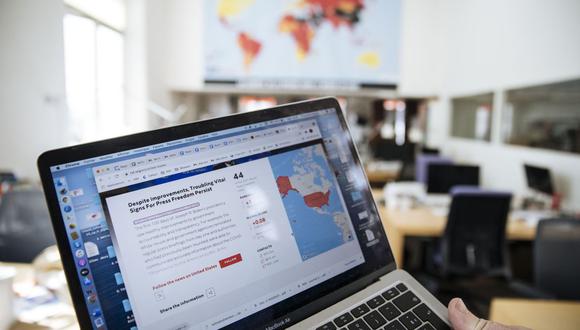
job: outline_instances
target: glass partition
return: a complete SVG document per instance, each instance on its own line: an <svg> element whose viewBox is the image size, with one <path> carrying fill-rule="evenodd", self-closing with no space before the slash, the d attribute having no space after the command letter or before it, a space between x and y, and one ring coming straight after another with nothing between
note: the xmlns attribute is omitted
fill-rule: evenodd
<svg viewBox="0 0 580 330"><path fill-rule="evenodd" d="M485 141L490 141L492 120L493 98L493 93L463 97L452 98L452 110L451 135L454 137L473 139Z"/></svg>
<svg viewBox="0 0 580 330"><path fill-rule="evenodd" d="M506 93L506 102L503 114L502 136L504 143L539 148L576 153L580 153L580 79L569 81L511 90Z"/></svg>

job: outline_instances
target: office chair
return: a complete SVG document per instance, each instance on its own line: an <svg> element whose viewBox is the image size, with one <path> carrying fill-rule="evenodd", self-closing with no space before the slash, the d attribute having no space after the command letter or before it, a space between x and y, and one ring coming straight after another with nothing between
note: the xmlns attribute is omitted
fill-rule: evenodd
<svg viewBox="0 0 580 330"><path fill-rule="evenodd" d="M451 189L452 199L448 215L447 223L442 236L438 242L427 247L426 269L427 273L418 275L419 280L444 303L448 303L451 298L461 296L471 310L485 317L489 311L489 305L492 298L497 296L514 297L521 296L513 290L509 290L511 274L506 237L506 225L512 197L511 193L486 190L475 187L457 186Z"/></svg>
<svg viewBox="0 0 580 330"><path fill-rule="evenodd" d="M417 156L415 164L415 181L423 183L426 185L428 180L428 169L429 165L434 164L453 164L452 160L446 157L438 155L428 154L421 154Z"/></svg>
<svg viewBox="0 0 580 330"><path fill-rule="evenodd" d="M506 225L512 197L511 193L485 190L475 187L457 186L451 189L452 200L445 229L441 241L441 258L440 271L443 276L500 276L506 278L511 277L506 239Z"/></svg>
<svg viewBox="0 0 580 330"><path fill-rule="evenodd" d="M415 143L408 142L404 145L404 149L402 161L402 165L399 176L397 180L398 182L405 181L415 181L415 173L416 149L417 147Z"/></svg>
<svg viewBox="0 0 580 330"><path fill-rule="evenodd" d="M15 174L12 172L8 172L0 171L0 183L7 182L13 184L17 182L17 178Z"/></svg>
<svg viewBox="0 0 580 330"><path fill-rule="evenodd" d="M38 190L14 190L5 194L0 205L0 261L11 262L30 262L45 248L56 243L52 228L49 214L42 191Z"/></svg>
<svg viewBox="0 0 580 330"><path fill-rule="evenodd" d="M3 194L10 190L12 186L13 186L18 182L17 178L15 174L11 172L6 172L0 171L0 201L1 203L1 198Z"/></svg>
<svg viewBox="0 0 580 330"><path fill-rule="evenodd" d="M576 219L546 219L539 221L537 229L536 238L534 242L534 277L535 287L541 291L549 293L559 299L569 299L580 300L580 286L578 281L578 277L580 273L580 220Z"/></svg>

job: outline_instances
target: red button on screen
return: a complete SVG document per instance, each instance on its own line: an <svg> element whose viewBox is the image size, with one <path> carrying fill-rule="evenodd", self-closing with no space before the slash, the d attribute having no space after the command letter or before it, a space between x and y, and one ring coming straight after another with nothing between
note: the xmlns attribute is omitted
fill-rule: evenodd
<svg viewBox="0 0 580 330"><path fill-rule="evenodd" d="M242 261L242 258L240 253L239 253L232 256L219 260L220 267L223 268Z"/></svg>

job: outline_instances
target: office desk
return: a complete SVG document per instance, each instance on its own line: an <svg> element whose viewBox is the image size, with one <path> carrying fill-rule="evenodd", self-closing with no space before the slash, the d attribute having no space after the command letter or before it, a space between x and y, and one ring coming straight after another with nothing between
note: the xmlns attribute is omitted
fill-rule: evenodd
<svg viewBox="0 0 580 330"><path fill-rule="evenodd" d="M371 185L384 186L385 183L390 182L396 180L399 176L401 170L402 164L400 161L374 161L365 166L365 171L368 179Z"/></svg>
<svg viewBox="0 0 580 330"><path fill-rule="evenodd" d="M491 302L490 319L508 325L516 325L525 326L535 330L555 330L580 329L580 302L539 300L515 299L496 298Z"/></svg>
<svg viewBox="0 0 580 330"><path fill-rule="evenodd" d="M57 304L46 304L40 303L34 308L35 303L24 303L27 307L23 310L17 311L16 320L9 329L12 330L36 330L41 329L46 330L51 329L74 330L78 330L79 326L77 322L73 307L65 303ZM29 295L34 296L34 292L38 291L34 270L32 264L18 263L0 263L1 265L15 268L16 272L13 282L13 286L15 293L15 302L22 308L23 302L17 303L16 300L28 300L18 296L25 295Z"/></svg>
<svg viewBox="0 0 580 330"><path fill-rule="evenodd" d="M408 210L393 210L387 209L382 201L382 190L374 189L373 194L378 206L383 225L387 234L392 251L398 266L402 268L403 264L403 254L404 240L406 236L433 237L437 237L441 236L446 225L447 217L433 214L427 207L421 207ZM507 226L507 238L511 240L533 240L535 236L536 226L530 226L523 221L515 219L509 219Z"/></svg>
<svg viewBox="0 0 580 330"><path fill-rule="evenodd" d="M385 183L393 181L397 179L399 175L399 171L387 170L368 170L366 171L367 177L368 179L371 184L384 185Z"/></svg>

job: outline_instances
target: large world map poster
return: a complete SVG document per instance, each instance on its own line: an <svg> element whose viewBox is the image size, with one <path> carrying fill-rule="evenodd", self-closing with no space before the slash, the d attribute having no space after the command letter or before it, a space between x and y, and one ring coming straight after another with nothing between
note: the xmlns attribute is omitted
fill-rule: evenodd
<svg viewBox="0 0 580 330"><path fill-rule="evenodd" d="M364 85L396 85L399 78L399 52L401 0L203 0L204 12L204 77L207 82L223 81L283 87L319 86L324 87L350 87Z"/></svg>

